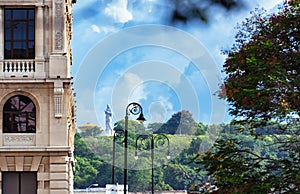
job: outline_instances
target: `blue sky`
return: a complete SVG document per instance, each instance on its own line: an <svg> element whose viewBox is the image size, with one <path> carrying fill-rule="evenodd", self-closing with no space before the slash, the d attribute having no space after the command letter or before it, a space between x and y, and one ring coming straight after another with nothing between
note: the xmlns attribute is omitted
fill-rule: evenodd
<svg viewBox="0 0 300 194"><path fill-rule="evenodd" d="M225 57L221 53L221 49L229 47L233 44L236 24L244 20L255 7L262 6L268 10L274 8L276 4L281 3L283 0L249 0L247 7L240 11L227 13L217 8L211 10L213 16L209 24L204 24L198 21L192 21L185 24L178 24L171 26L167 21L171 6L163 0L79 0L73 7L74 18L73 25L73 75L74 79L77 105L77 124L80 125L89 122L105 127L105 111L107 103L111 105L113 113L113 123L124 118L127 104L134 101L142 105L147 122L165 122L175 113L183 109L191 112L197 122L203 122L207 124L227 122L231 119L226 110L226 103L214 96L224 76L221 70Z"/></svg>

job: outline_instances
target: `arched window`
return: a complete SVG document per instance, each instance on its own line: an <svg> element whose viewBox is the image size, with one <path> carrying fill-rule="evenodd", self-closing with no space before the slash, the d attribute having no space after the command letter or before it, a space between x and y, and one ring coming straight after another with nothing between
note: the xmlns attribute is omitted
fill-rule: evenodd
<svg viewBox="0 0 300 194"><path fill-rule="evenodd" d="M22 95L17 95L12 97L4 104L3 113L3 132L6 133L35 133L36 129L36 109L35 105L30 98L27 97Z"/></svg>

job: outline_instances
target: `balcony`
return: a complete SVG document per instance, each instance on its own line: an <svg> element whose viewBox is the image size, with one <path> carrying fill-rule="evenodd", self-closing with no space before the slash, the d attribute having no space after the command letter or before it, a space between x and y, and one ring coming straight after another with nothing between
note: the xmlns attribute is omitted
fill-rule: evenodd
<svg viewBox="0 0 300 194"><path fill-rule="evenodd" d="M11 59L7 60L0 60L0 78L41 78L45 77L44 64L44 62L38 62L35 60L15 59Z"/></svg>

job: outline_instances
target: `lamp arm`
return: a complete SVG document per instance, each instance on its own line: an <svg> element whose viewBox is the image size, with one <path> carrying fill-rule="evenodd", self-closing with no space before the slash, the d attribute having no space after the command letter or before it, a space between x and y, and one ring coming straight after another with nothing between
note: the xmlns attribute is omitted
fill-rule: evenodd
<svg viewBox="0 0 300 194"><path fill-rule="evenodd" d="M158 134L154 136L155 143L156 143L160 140L166 141L165 140L167 141L168 150L167 148L167 158L171 157L170 156L170 141L168 137L164 134ZM164 145L164 142L163 143Z"/></svg>
<svg viewBox="0 0 300 194"><path fill-rule="evenodd" d="M127 116L131 114L136 115L141 114L139 113L143 112L142 106L139 104L135 102L131 102L133 103L128 104L126 108L126 114Z"/></svg>

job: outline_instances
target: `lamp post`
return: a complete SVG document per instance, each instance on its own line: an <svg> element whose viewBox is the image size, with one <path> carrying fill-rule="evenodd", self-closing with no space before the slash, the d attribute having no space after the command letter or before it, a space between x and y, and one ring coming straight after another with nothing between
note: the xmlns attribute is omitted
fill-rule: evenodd
<svg viewBox="0 0 300 194"><path fill-rule="evenodd" d="M127 160L128 136L128 118L130 114L134 115L138 115L139 114L138 118L136 120L140 122L144 122L146 120L143 115L143 110L141 105L135 102L131 102L133 103L128 104L126 108L125 121L124 139L124 194L127 194L127 167L128 169Z"/></svg>
<svg viewBox="0 0 300 194"><path fill-rule="evenodd" d="M170 146L169 139L166 135L162 134L150 134L148 135L139 135L136 139L136 144L135 159L138 159L138 141L140 141L141 142L140 147L144 147L142 148L147 149L150 147L148 145L147 147L147 142L151 141L150 142L151 156L151 183L152 181L151 190L152 192L150 193L154 194L154 148L159 146L163 146L165 143L166 140L167 142L167 147L168 145L167 154L167 159L170 159Z"/></svg>
<svg viewBox="0 0 300 194"><path fill-rule="evenodd" d="M115 182L115 160L116 144L115 146L116 142L116 139L123 138L124 138L124 130L122 129L116 129L113 134L113 150L112 165L112 181L111 181L114 186Z"/></svg>

